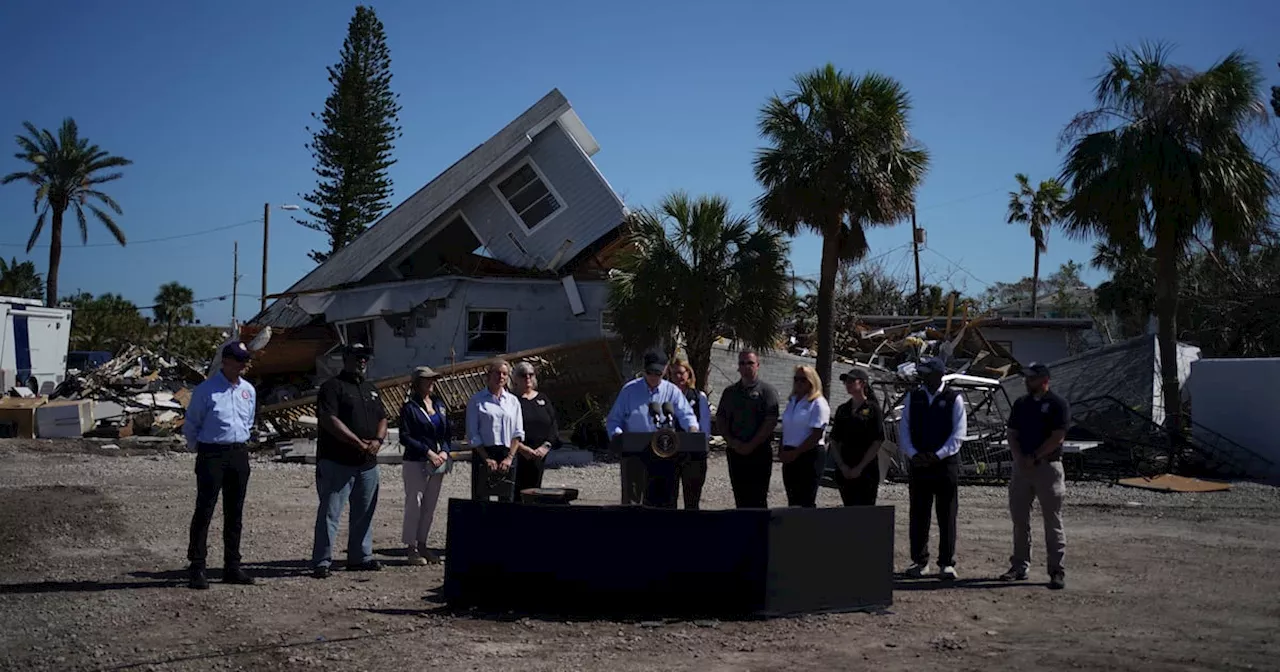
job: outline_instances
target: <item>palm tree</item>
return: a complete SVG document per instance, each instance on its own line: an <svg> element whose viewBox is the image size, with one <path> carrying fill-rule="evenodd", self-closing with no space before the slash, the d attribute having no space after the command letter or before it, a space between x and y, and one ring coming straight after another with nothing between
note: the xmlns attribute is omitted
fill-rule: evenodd
<svg viewBox="0 0 1280 672"><path fill-rule="evenodd" d="M97 189L100 185L121 178L121 172L103 174L102 171L130 165L131 161L108 153L79 135L74 119L66 118L56 136L48 130L38 130L29 122L23 122L28 136L18 135L16 140L21 150L16 157L31 164L30 170L11 173L0 179L0 185L24 179L36 188L33 206L38 217L26 248L28 253L33 249L50 214L50 259L47 272L45 297L48 306L55 306L58 298L57 286L62 248L63 221L67 208L73 208L78 221L82 243L87 243L88 226L84 208L88 208L123 247L126 243L126 237L110 214L90 201L96 200L118 215L123 213L120 207L109 195Z"/></svg>
<svg viewBox="0 0 1280 672"><path fill-rule="evenodd" d="M636 351L660 344L672 351L677 336L681 338L697 381L707 391L712 345L718 337L725 336L737 344L761 350L773 349L791 305L787 259L788 245L779 233L753 226L747 218L731 215L728 200L717 196L690 197L682 191L666 196L655 209L641 209L627 220L626 246L611 272L608 305L614 316L615 328L629 349Z"/></svg>
<svg viewBox="0 0 1280 672"><path fill-rule="evenodd" d="M195 320L194 311L194 295L191 289L176 282L171 282L162 285L154 299L155 304L153 310L156 321L165 325L165 348L168 349L174 326L191 323Z"/></svg>
<svg viewBox="0 0 1280 672"><path fill-rule="evenodd" d="M44 300L44 292L43 281L33 262L27 261L20 263L13 257L8 263L0 257L0 295L11 297L40 300Z"/></svg>
<svg viewBox="0 0 1280 672"><path fill-rule="evenodd" d="M836 278L842 260L861 260L869 250L864 228L868 226L890 225L910 215L916 191L928 167L929 155L908 133L909 98L904 88L892 78L873 73L854 78L829 65L795 77L795 90L781 97L771 97L762 108L759 129L771 145L758 151L754 164L755 176L766 192L755 202L763 222L792 236L802 229L813 230L823 238L818 295L818 369L825 393L829 393L833 355L833 308Z"/></svg>
<svg viewBox="0 0 1280 672"><path fill-rule="evenodd" d="M1168 49L1160 44L1110 54L1108 68L1099 79L1094 93L1096 107L1077 116L1063 132L1063 143L1072 145L1063 165L1062 178L1073 190L1063 210L1065 231L1077 237L1099 237L1114 244L1130 245L1141 238L1154 240L1156 306L1164 404L1168 426L1174 432L1182 430L1175 340L1180 264L1196 234L1208 233L1215 246L1236 246L1252 242L1269 221L1269 200L1277 191L1277 176L1257 157L1244 138L1251 125L1265 120L1266 111L1260 96L1260 67L1236 51L1202 73L1168 63Z"/></svg>
<svg viewBox="0 0 1280 672"><path fill-rule="evenodd" d="M1007 220L1009 224L1020 223L1026 225L1034 242L1034 261L1031 291L1032 318L1038 317L1038 291L1040 272L1040 255L1047 250L1046 241L1048 230L1060 216L1065 198L1065 188L1056 179L1049 179L1041 182L1036 189L1032 189L1027 175L1019 173L1015 175L1020 190L1009 193L1009 200Z"/></svg>

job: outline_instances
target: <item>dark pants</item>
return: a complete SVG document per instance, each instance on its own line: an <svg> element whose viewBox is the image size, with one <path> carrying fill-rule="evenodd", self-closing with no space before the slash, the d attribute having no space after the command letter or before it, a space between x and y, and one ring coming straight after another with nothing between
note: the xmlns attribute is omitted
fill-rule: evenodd
<svg viewBox="0 0 1280 672"><path fill-rule="evenodd" d="M511 502L519 500L518 492L515 485L520 466L519 459L513 461L510 472L502 473L490 470L478 451L473 451L471 463L472 467L471 482L473 499L488 500L495 495L499 501ZM507 446L484 446L488 458L499 462L504 459L510 450Z"/></svg>
<svg viewBox="0 0 1280 672"><path fill-rule="evenodd" d="M847 479L837 471L834 479L841 495L843 506L873 506L876 502L880 480L878 458L872 460L864 469L859 477L851 480Z"/></svg>
<svg viewBox="0 0 1280 672"><path fill-rule="evenodd" d="M932 509L936 506L939 534L938 563L940 567L953 566L955 562L956 530L957 525L959 461L953 456L927 467L911 465L909 481L909 497L910 503L909 532L912 561L922 565L929 561L928 543Z"/></svg>
<svg viewBox="0 0 1280 672"><path fill-rule="evenodd" d="M792 462L782 464L782 476L789 506L797 506L805 508L815 508L821 472L825 462L825 451L820 447L815 447L797 456Z"/></svg>
<svg viewBox="0 0 1280 672"><path fill-rule="evenodd" d="M684 509L699 510L701 493L706 480L707 468L707 459L705 455L686 456L680 465L679 477L684 499Z"/></svg>
<svg viewBox="0 0 1280 672"><path fill-rule="evenodd" d="M742 455L731 449L727 453L727 466L736 508L768 508L768 495L773 463L771 446L767 444L746 455Z"/></svg>
<svg viewBox="0 0 1280 672"><path fill-rule="evenodd" d="M533 488L541 488L545 469L545 458L531 458L519 453L516 459L515 489L517 494L523 490Z"/></svg>
<svg viewBox="0 0 1280 672"><path fill-rule="evenodd" d="M646 467L643 457L636 455L625 455L620 458L621 504L626 505L639 505L643 502L646 480Z"/></svg>
<svg viewBox="0 0 1280 672"><path fill-rule="evenodd" d="M646 484L644 495L643 504L647 506L673 509L677 507L679 483L679 473L677 460L673 458L660 458L650 455L646 455Z"/></svg>
<svg viewBox="0 0 1280 672"><path fill-rule="evenodd" d="M232 447L199 444L196 459L197 501L190 527L188 558L192 567L204 569L206 563L208 530L221 492L223 496L223 512L224 516L223 535L225 568L238 568L241 559L240 548L243 509L250 472L248 452L244 446Z"/></svg>

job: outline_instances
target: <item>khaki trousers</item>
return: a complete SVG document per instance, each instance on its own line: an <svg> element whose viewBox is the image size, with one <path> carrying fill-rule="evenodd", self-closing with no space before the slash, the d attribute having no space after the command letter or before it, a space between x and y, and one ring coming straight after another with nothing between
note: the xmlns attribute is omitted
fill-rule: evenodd
<svg viewBox="0 0 1280 672"><path fill-rule="evenodd" d="M1015 465L1009 487L1009 505L1013 529L1013 554L1011 558L1011 568L1028 571L1031 560L1031 513L1033 501L1038 499L1043 519L1048 571L1050 575L1064 571L1065 548L1066 544L1062 512L1065 493L1065 477L1061 460L1024 467Z"/></svg>

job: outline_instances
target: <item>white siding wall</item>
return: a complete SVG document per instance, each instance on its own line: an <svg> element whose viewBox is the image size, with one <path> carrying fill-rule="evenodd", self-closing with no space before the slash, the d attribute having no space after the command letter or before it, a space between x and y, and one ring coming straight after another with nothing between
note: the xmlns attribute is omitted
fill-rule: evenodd
<svg viewBox="0 0 1280 672"><path fill-rule="evenodd" d="M581 281L577 283L586 312L578 317L572 314L564 287L557 280L460 280L446 306L430 319L426 327L407 337L398 337L384 320L376 319L374 340L375 358L370 362L369 376L379 378L407 374L417 365L439 366L449 364L451 346L456 361L486 358L485 354L467 355L467 314L469 310L508 310L508 353L603 336L599 317L607 299L607 284L602 281Z"/></svg>

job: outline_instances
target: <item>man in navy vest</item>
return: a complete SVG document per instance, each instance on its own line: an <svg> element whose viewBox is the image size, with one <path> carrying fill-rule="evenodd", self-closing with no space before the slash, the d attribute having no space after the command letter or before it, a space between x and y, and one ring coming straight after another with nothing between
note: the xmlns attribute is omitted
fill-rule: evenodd
<svg viewBox="0 0 1280 672"><path fill-rule="evenodd" d="M932 507L936 505L939 533L938 563L942 580L956 579L955 561L956 527L958 503L959 452L967 429L967 418L962 394L943 385L945 366L941 359L934 358L919 363L916 370L922 385L908 394L904 404L899 429L899 445L910 461L909 494L909 533L912 564L904 573L911 577L921 577L929 573L928 541Z"/></svg>

